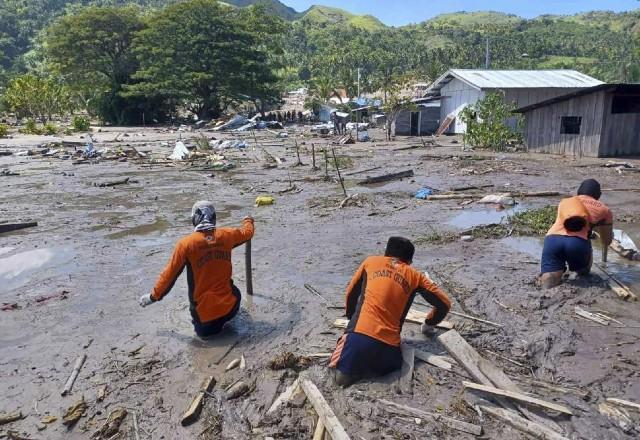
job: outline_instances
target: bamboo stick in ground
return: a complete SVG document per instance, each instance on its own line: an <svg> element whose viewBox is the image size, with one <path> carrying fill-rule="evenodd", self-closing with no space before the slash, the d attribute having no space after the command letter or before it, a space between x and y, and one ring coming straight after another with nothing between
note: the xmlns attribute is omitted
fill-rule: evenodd
<svg viewBox="0 0 640 440"><path fill-rule="evenodd" d="M75 362L74 368L63 389L61 393L62 396L69 394L76 379L87 357L86 354L82 354Z"/></svg>

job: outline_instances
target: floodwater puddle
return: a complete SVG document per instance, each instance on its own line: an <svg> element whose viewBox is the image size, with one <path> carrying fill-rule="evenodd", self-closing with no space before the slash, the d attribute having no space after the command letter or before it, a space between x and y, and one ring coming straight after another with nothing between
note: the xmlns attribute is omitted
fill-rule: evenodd
<svg viewBox="0 0 640 440"><path fill-rule="evenodd" d="M35 249L0 258L0 293L7 292L11 290L24 285L37 276L40 277L48 270L55 269L59 272L62 272L61 268L74 258L75 252L71 247L53 247L51 248Z"/></svg>
<svg viewBox="0 0 640 440"><path fill-rule="evenodd" d="M511 237L506 237L500 240L501 244L509 248L527 255L538 260L540 259L543 247L543 237L517 237L509 236Z"/></svg>
<svg viewBox="0 0 640 440"><path fill-rule="evenodd" d="M106 235L105 237L108 239L119 239L132 236L140 236L152 234L157 232L161 233L167 231L171 226L171 224L165 220L161 218L157 218L153 223L140 225L130 228L125 229L121 231Z"/></svg>
<svg viewBox="0 0 640 440"><path fill-rule="evenodd" d="M492 209L472 210L465 210L454 217L447 223L450 225L462 229L467 229L476 227L482 225L495 224L500 223L508 217L520 212L525 211L526 207L522 205L514 205L516 206L501 210Z"/></svg>

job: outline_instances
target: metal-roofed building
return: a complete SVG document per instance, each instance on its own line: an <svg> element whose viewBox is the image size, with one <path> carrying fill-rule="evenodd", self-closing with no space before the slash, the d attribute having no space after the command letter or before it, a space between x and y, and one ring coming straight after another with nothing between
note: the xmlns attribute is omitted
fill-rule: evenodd
<svg viewBox="0 0 640 440"><path fill-rule="evenodd" d="M523 107L576 91L603 84L601 81L574 70L481 70L451 69L435 81L428 89L426 96L441 97L441 120L445 121L448 116L455 117L449 128L447 133L464 133L467 126L456 117L465 106L474 104L488 92L501 91L505 94L505 101L515 103L517 107Z"/></svg>
<svg viewBox="0 0 640 440"><path fill-rule="evenodd" d="M525 115L525 141L529 151L578 156L601 157L633 155L640 155L640 84L605 84L582 90L524 107L517 111Z"/></svg>

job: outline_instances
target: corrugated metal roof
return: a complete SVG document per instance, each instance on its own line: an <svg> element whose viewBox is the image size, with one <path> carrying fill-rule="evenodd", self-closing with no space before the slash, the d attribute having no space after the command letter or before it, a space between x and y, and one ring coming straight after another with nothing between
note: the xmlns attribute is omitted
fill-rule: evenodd
<svg viewBox="0 0 640 440"><path fill-rule="evenodd" d="M574 70L481 70L451 69L443 75L429 88L428 93L439 92L441 88L453 79L456 78L479 90L490 89L535 88L583 88L592 87L603 84L603 82Z"/></svg>

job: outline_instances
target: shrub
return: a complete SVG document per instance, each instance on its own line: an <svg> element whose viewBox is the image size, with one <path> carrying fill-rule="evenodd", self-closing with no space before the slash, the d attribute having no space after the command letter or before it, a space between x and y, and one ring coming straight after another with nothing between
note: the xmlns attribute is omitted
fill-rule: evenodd
<svg viewBox="0 0 640 440"><path fill-rule="evenodd" d="M25 126L21 129L19 131L24 134L33 134L38 135L42 134L42 131L37 125L34 119L28 119L25 124Z"/></svg>
<svg viewBox="0 0 640 440"><path fill-rule="evenodd" d="M7 125L0 123L0 138L6 137L8 134L9 129Z"/></svg>
<svg viewBox="0 0 640 440"><path fill-rule="evenodd" d="M72 126L74 131L79 132L83 132L90 131L90 121L87 117L79 116L73 116L72 121Z"/></svg>
<svg viewBox="0 0 640 440"><path fill-rule="evenodd" d="M53 123L51 122L47 122L43 127L41 130L42 134L47 135L53 135L57 134L59 130L57 126Z"/></svg>

